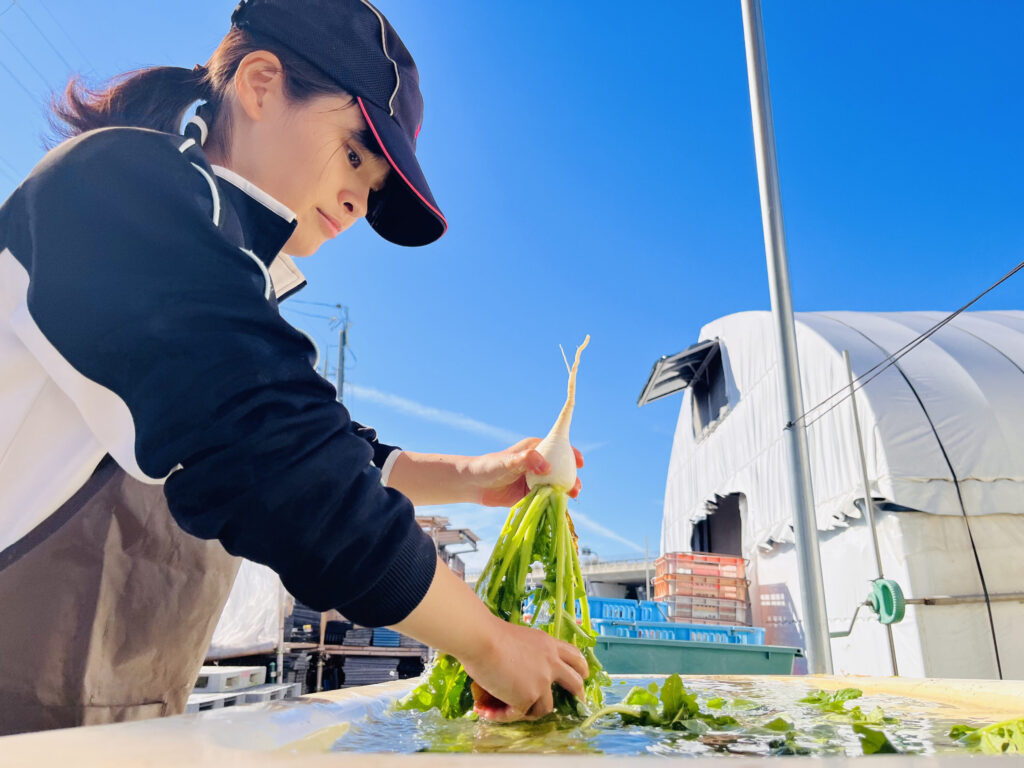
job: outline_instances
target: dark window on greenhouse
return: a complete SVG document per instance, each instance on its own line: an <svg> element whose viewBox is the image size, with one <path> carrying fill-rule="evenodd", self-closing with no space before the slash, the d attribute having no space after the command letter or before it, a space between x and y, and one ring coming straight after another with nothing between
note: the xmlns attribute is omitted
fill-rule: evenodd
<svg viewBox="0 0 1024 768"><path fill-rule="evenodd" d="M728 405L726 382L720 347L716 347L703 366L699 376L692 381L689 386L692 404L694 434L699 439L705 430L725 415Z"/></svg>

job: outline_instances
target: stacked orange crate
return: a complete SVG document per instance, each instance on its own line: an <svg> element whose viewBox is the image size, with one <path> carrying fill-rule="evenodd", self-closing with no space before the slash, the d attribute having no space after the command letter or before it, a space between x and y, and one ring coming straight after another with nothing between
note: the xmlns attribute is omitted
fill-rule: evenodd
<svg viewBox="0 0 1024 768"><path fill-rule="evenodd" d="M745 625L747 614L747 581L745 577L745 561L740 557L710 553L682 552L665 554L656 561L655 600L665 604L670 620L683 622L731 625Z"/></svg>

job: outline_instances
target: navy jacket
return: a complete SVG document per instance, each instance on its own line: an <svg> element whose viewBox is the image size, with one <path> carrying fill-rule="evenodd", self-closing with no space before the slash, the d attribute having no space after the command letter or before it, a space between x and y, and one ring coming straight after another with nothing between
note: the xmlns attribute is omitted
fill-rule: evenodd
<svg viewBox="0 0 1024 768"><path fill-rule="evenodd" d="M410 500L382 484L380 471L395 448L380 443L373 430L353 422L330 383L315 372L316 345L281 318L270 271L296 224L293 212L227 169L212 166L194 139L140 128L105 128L83 134L52 149L0 209L0 539L1 552L50 515L80 487L106 453L135 478L164 485L168 508L182 528L198 537L219 539L229 552L272 567L295 596L315 609L337 608L359 624L382 625L400 621L420 602L432 579L436 560L433 543L417 525Z"/></svg>

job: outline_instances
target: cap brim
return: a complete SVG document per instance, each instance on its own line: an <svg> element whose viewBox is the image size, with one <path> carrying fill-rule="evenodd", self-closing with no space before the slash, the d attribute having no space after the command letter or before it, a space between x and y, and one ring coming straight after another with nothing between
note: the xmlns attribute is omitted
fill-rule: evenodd
<svg viewBox="0 0 1024 768"><path fill-rule="evenodd" d="M447 222L437 205L416 159L413 147L402 128L383 110L357 96L357 100L369 128L383 151L392 171L385 187L381 192L371 192L367 215L368 223L384 238L399 245L412 246L426 245L439 239L447 229Z"/></svg>

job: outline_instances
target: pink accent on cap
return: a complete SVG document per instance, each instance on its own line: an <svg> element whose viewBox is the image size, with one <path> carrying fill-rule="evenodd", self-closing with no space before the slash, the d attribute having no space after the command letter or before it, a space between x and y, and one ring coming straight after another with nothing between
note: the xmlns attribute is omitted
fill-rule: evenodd
<svg viewBox="0 0 1024 768"><path fill-rule="evenodd" d="M365 119L378 143L381 147L390 165L400 176L407 185L426 206L437 215L444 224L445 230L449 227L447 221L441 212L427 201L423 196L408 179L393 160L376 129L364 105L361 97L356 97Z"/></svg>
<svg viewBox="0 0 1024 768"><path fill-rule="evenodd" d="M421 123L420 125L418 125L414 133L414 138L418 138L422 125Z"/></svg>

